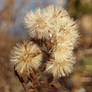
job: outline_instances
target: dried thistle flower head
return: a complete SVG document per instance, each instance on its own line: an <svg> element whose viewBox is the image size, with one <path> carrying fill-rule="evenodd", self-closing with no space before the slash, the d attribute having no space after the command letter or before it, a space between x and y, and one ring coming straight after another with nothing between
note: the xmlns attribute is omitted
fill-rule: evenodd
<svg viewBox="0 0 92 92"><path fill-rule="evenodd" d="M43 10L39 9L38 8L35 12L31 12L33 11L28 12L24 19L24 23L26 28L28 28L31 39L32 38L36 40L35 42L39 41L41 41L37 44L42 43L42 49L46 49L44 53L46 52L47 55L47 53L49 54L46 60L49 60L46 65L46 71L53 74L54 77L59 78L63 76L65 76L72 72L73 66L73 65L75 62L75 58L73 55L73 50L76 44L77 40L79 36L78 31L77 32L78 27L75 22L71 19L66 10L63 9L63 8L51 5L47 7L42 9ZM14 50L13 55L11 58L11 60L15 66L15 69L20 72L22 73L23 71L28 70L28 71L32 68L34 68L36 71L40 65L43 57L43 53L42 52L37 45L32 42L25 42L22 44L17 45ZM38 39L49 39L45 41L41 40L37 40Z"/></svg>
<svg viewBox="0 0 92 92"><path fill-rule="evenodd" d="M55 45L51 54L52 59L53 58L58 62L60 62L67 61L68 57L71 57L73 53L72 54L73 46L71 45L72 44L68 42L64 42L62 43L58 43L56 46Z"/></svg>
<svg viewBox="0 0 92 92"><path fill-rule="evenodd" d="M66 41L62 43L59 43L55 46L54 47L51 54L51 58L50 61L47 62L46 69L47 72L52 73L55 78L59 78L63 76L65 76L72 72L73 66L74 63L75 65L75 57L73 55L73 50L72 52L73 48L73 45L70 43Z"/></svg>
<svg viewBox="0 0 92 92"><path fill-rule="evenodd" d="M42 52L38 46L39 45L37 45L34 43L30 41L31 42L27 41L24 41L22 45L22 42L21 44L17 44L17 45L13 50L11 56L11 61L14 66L15 66L15 70L18 72L23 73L27 71L28 72L32 69L33 69L37 70L41 64L41 63L43 56Z"/></svg>
<svg viewBox="0 0 92 92"><path fill-rule="evenodd" d="M64 18L62 17L68 16L68 13L62 8L51 5L47 7L41 10L42 9L38 9L34 12L31 11L27 13L27 14L24 19L24 23L26 28L28 28L29 32L31 37L40 39L44 38L48 39L48 38L52 37L52 34L53 36L56 32L60 32L58 31L60 30L62 25L65 23L62 22L67 22L67 19L63 20ZM67 25L63 25L65 26Z"/></svg>
<svg viewBox="0 0 92 92"><path fill-rule="evenodd" d="M78 26L77 25L72 19L65 17L66 18L66 22L67 22L69 23L67 23L64 25L62 25L60 30L58 31L60 32L56 32L56 37L57 43L61 43L68 42L70 44L74 47L77 43L78 37L79 39ZM62 21L64 21L63 19ZM68 21L69 21L70 22L68 22Z"/></svg>
<svg viewBox="0 0 92 92"><path fill-rule="evenodd" d="M55 78L59 78L63 76L63 77L70 74L71 73L73 69L73 65L75 61L75 57L74 57L67 58L67 61L65 61L62 62L52 59L49 61L48 62L46 66L46 70L47 72L52 74Z"/></svg>
<svg viewBox="0 0 92 92"><path fill-rule="evenodd" d="M55 28L59 29L54 31L56 31L54 35L55 35L56 42L55 46L51 48L51 58L48 62L46 66L46 71L53 74L53 76L57 78L67 75L72 72L73 66L73 65L75 62L75 57L73 55L73 50L75 46L79 36L78 31L78 27L74 21L73 21L65 10L61 8L61 9L57 7L55 7L55 9L53 5L52 9L53 7L54 9L56 15L54 16L59 15L57 18L59 20L56 22L53 22L54 26L57 22L56 26L57 24L59 26ZM56 20L56 17L52 18L55 20ZM56 13L57 11L58 13L58 14ZM51 20L52 22L52 19Z"/></svg>
<svg viewBox="0 0 92 92"><path fill-rule="evenodd" d="M41 39L44 38L49 38L50 36L50 32L48 24L48 21L45 19L46 17L42 15L42 11L39 9L38 9L33 13L32 11L28 12L24 19L26 29L27 28L28 28L30 36L33 38Z"/></svg>

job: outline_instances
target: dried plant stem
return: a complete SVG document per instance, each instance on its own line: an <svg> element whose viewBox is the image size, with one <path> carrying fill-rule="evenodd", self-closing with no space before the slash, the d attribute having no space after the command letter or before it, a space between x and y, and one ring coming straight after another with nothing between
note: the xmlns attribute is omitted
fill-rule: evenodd
<svg viewBox="0 0 92 92"><path fill-rule="evenodd" d="M34 80L31 80L32 85L34 89L34 92L38 92L37 86L34 84Z"/></svg>
<svg viewBox="0 0 92 92"><path fill-rule="evenodd" d="M29 91L29 87L28 89L27 85L24 81L21 74L19 74L16 70L15 73L22 85L25 91L26 92L39 92L38 87L41 88L39 87L50 88L51 90L51 92L57 92L57 88L51 85L52 83L53 82L49 83L45 81L44 81L40 83L38 79L37 78L37 77L34 72L33 70L31 73L30 80L34 89L34 91L30 91L32 90ZM37 84L35 84L36 81ZM32 75L32 80L31 78Z"/></svg>
<svg viewBox="0 0 92 92"><path fill-rule="evenodd" d="M30 92L26 85L26 84L21 82L22 85L25 91L26 92Z"/></svg>
<svg viewBox="0 0 92 92"><path fill-rule="evenodd" d="M41 86L39 81L35 73L34 72L33 70L32 72L32 76L35 81L38 85L39 86Z"/></svg>
<svg viewBox="0 0 92 92"><path fill-rule="evenodd" d="M33 79L31 80L33 87L35 91L36 92L38 92L38 88L37 87L41 88L39 87L41 86L39 81L36 75L32 69L30 76L31 74L30 78L32 76ZM36 84L33 83L37 82L36 83Z"/></svg>
<svg viewBox="0 0 92 92"><path fill-rule="evenodd" d="M19 74L16 70L15 73L22 85L25 91L25 92L29 92L29 90L27 86L26 85L26 84L23 79L21 75L22 74Z"/></svg>

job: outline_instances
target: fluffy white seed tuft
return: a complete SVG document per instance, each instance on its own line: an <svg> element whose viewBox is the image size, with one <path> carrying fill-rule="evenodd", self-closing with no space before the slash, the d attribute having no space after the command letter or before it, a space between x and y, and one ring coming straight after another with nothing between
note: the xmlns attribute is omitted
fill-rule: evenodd
<svg viewBox="0 0 92 92"><path fill-rule="evenodd" d="M33 69L37 70L41 64L41 63L43 56L42 52L38 46L34 43L30 41L31 42L27 41L22 42L24 43L18 44L17 45L13 50L11 55L11 59L10 60L15 67L15 70L21 73L25 73L23 72L27 71L29 72L32 68Z"/></svg>
<svg viewBox="0 0 92 92"><path fill-rule="evenodd" d="M71 57L73 58L68 58L67 61L62 61L64 62L57 61L53 59L52 59L49 61L48 62L46 66L46 70L47 72L52 74L55 78L58 78L63 77L70 74L71 73L73 69L73 65L75 61L75 57Z"/></svg>
<svg viewBox="0 0 92 92"><path fill-rule="evenodd" d="M28 28L29 32L31 37L34 38L40 39L45 38L47 39L58 33L61 34L59 33L60 31L62 36L65 34L63 33L62 35L62 32L66 31L66 32L68 31L69 32L76 31L77 27L76 23L70 18L66 10L63 9L63 8L51 5L47 7L42 9L38 9L34 12L31 11L27 13L27 14L24 19L24 23L26 28ZM76 34L76 36L74 36L74 40L76 38L77 34L73 32L73 34Z"/></svg>

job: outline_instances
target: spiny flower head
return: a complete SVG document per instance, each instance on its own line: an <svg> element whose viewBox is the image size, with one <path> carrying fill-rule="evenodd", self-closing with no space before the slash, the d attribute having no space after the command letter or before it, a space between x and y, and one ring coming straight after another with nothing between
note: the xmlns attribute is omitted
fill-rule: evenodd
<svg viewBox="0 0 92 92"><path fill-rule="evenodd" d="M43 12L39 9L37 9L34 13L31 11L28 13L27 14L25 18L24 17L25 27L28 28L30 36L33 38L38 38L39 39L46 38L50 37L50 34L48 24L48 20L47 22L45 18L47 18L41 14Z"/></svg>
<svg viewBox="0 0 92 92"><path fill-rule="evenodd" d="M37 45L34 43L30 41L31 42L27 41L22 42L24 43L18 44L17 45L13 50L11 56L11 61L14 66L15 66L15 70L18 72L23 73L26 71L28 71L28 72L33 69L37 70L41 64L42 59L43 57L42 52L38 46L39 45Z"/></svg>
<svg viewBox="0 0 92 92"><path fill-rule="evenodd" d="M56 37L57 43L60 43L69 42L69 44L72 44L70 45L75 46L76 43L77 45L77 41L79 37L78 28L78 26L72 19L65 17L66 18L66 22L65 25L62 25L59 31L60 32L56 32ZM63 19L62 21L64 21ZM67 24L67 22L68 22L68 23Z"/></svg>
<svg viewBox="0 0 92 92"><path fill-rule="evenodd" d="M46 66L46 70L47 72L52 74L55 78L59 78L63 76L63 77L70 74L71 73L73 69L73 65L75 61L75 57L71 57L73 58L68 58L67 61L59 62L53 59L50 59L50 62L49 60Z"/></svg>
<svg viewBox="0 0 92 92"><path fill-rule="evenodd" d="M52 74L55 78L59 78L63 76L65 76L72 72L73 66L74 63L75 65L75 56L74 58L73 53L72 49L73 51L73 46L70 42L66 41L65 42L56 44L52 49L51 55L51 59L47 62L46 69L47 72L52 73Z"/></svg>
<svg viewBox="0 0 92 92"><path fill-rule="evenodd" d="M54 77L58 78L69 74L70 73L71 73L73 67L72 67L75 62L75 58L73 55L73 50L79 36L78 31L78 27L75 22L71 19L66 10L63 9L63 8L51 5L47 7L42 9L38 9L34 12L31 11L27 13L27 14L24 19L24 22L25 26L29 31L30 37L36 40L38 40L34 42L40 41L42 41L38 43L38 44L40 43L42 44L44 50L45 49L46 53L50 54L51 57L45 60L49 60L46 65L46 71L53 74ZM36 71L40 65L43 58L43 54L41 50L39 49L38 45L37 45L32 42L25 42L22 44L20 44L16 46L13 52L13 57L12 55L11 60L15 66L15 69L21 73L27 69L28 71L32 69L33 67ZM47 41L43 41L44 38ZM41 42L43 42L43 44L41 43ZM39 40L40 39L42 40Z"/></svg>
<svg viewBox="0 0 92 92"><path fill-rule="evenodd" d="M73 45L72 47L71 43L67 42L62 42L64 43L59 43L51 49L53 49L53 50L51 54L52 59L53 58L58 62L62 62L67 61L68 57L71 57L73 53L72 51L73 49Z"/></svg>
<svg viewBox="0 0 92 92"><path fill-rule="evenodd" d="M55 27L59 30L55 30L55 34L54 35L56 36L54 36L56 40L56 44L51 48L51 58L48 62L46 66L46 71L53 74L54 77L59 78L63 76L65 76L72 72L73 66L74 63L75 65L75 57L73 55L73 50L79 37L78 31L78 27L76 23L73 21L65 10L61 8L60 10L60 8L56 8L55 11L59 10L59 16L61 17L58 17L58 22L53 22L54 24L57 23L56 25L58 25L58 27ZM54 18L56 21L55 17Z"/></svg>
<svg viewBox="0 0 92 92"><path fill-rule="evenodd" d="M29 32L31 37L40 39L45 38L47 39L51 37L56 34L56 32L62 31L61 30L62 26L65 27L67 23L67 20L70 18L67 12L63 8L54 6L52 5L51 5L47 7L41 10L42 9L38 9L34 12L30 11L31 12L28 12L24 19L24 23L26 28L28 28ZM68 25L68 26L72 26L72 23L71 23L69 24Z"/></svg>

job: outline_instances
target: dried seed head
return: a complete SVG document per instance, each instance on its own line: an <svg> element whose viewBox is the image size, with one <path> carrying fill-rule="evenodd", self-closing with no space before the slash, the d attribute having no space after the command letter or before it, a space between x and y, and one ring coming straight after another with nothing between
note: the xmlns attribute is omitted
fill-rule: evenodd
<svg viewBox="0 0 92 92"><path fill-rule="evenodd" d="M35 43L27 41L24 41L23 44L17 44L17 46L12 50L11 59L12 60L10 60L15 67L15 71L16 70L21 73L25 73L23 72L27 71L29 72L29 70L33 69L37 70L41 64L42 58L43 58L42 51L40 49Z"/></svg>
<svg viewBox="0 0 92 92"><path fill-rule="evenodd" d="M56 7L56 6L51 5L47 7L41 10L42 9L38 9L34 12L31 11L27 13L27 14L24 19L24 23L26 28L28 28L29 32L31 37L40 39L45 38L47 39L51 37L60 31L63 31L68 29L68 31L73 30L77 29L76 28L75 22L72 21L72 18L71 20L67 12L67 11L60 7Z"/></svg>
<svg viewBox="0 0 92 92"><path fill-rule="evenodd" d="M41 39L44 38L49 38L50 36L50 32L48 24L48 20L47 22L45 18L47 18L41 14L43 12L39 9L38 9L33 13L32 11L27 13L27 14L24 19L24 23L26 28L28 28L30 36L33 38Z"/></svg>
<svg viewBox="0 0 92 92"><path fill-rule="evenodd" d="M68 58L72 56L73 52L72 54L73 46L68 42L62 42L64 43L59 43L55 46L54 47L52 50L53 50L51 54L52 59L53 58L58 62L68 61L67 60Z"/></svg>
<svg viewBox="0 0 92 92"><path fill-rule="evenodd" d="M55 78L59 78L63 76L65 76L72 72L73 66L74 63L75 65L75 57L73 55L73 50L72 52L73 48L72 44L66 41L62 43L59 43L55 46L54 47L52 50L51 57L50 61L47 62L46 69L47 72L52 73Z"/></svg>
<svg viewBox="0 0 92 92"><path fill-rule="evenodd" d="M50 60L47 63L46 67L46 71L52 73L54 77L58 78L62 76L64 76L70 73L71 72L73 67L72 66L75 62L75 58L73 55L73 50L79 36L78 31L77 32L78 27L75 22L71 19L67 12L67 11L62 8L55 6L51 5L47 7L42 9L43 10L39 9L38 8L35 12L31 12L33 11L28 12L24 19L24 23L26 28L28 28L30 36L31 37L37 39L41 39L45 38L46 39L51 39L47 41L46 46L47 46L46 51L50 52L51 56ZM42 58L42 53L38 46L32 42L26 42L25 44L19 45L15 48L13 56L11 58L11 62L12 60L15 66L16 64L16 68L15 69L21 72L23 72L27 67L28 71L30 68L38 69L38 68L40 65ZM51 43L51 44L49 43L50 41Z"/></svg>
<svg viewBox="0 0 92 92"><path fill-rule="evenodd" d="M52 73L52 74L55 78L59 78L63 76L63 77L70 74L72 72L73 68L73 64L75 61L75 57L70 57L72 58L68 58L67 61L59 62L57 61L52 59L49 61L48 62L46 66L46 70L48 73Z"/></svg>
<svg viewBox="0 0 92 92"><path fill-rule="evenodd" d="M73 66L73 65L75 62L75 57L73 56L73 52L74 46L75 46L79 36L78 31L78 27L75 22L71 19L66 10L64 10L64 9L52 6L50 6L45 9L49 12L47 16L51 15L50 16L54 15L53 16L53 19L51 16L50 24L50 26L52 26L51 24L53 24L53 29L55 30L55 34L54 35L56 36L54 36L56 40L56 44L51 48L51 57L50 62L49 60L46 67L46 71L53 74L54 77L58 78L62 76L66 76L64 75L71 73ZM47 13L46 11L45 15ZM51 12L54 11L53 13ZM53 14L50 14L51 13Z"/></svg>

